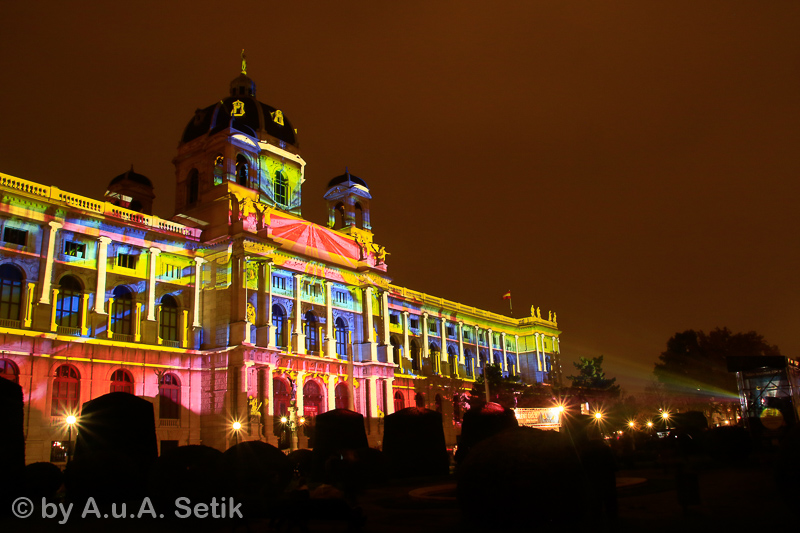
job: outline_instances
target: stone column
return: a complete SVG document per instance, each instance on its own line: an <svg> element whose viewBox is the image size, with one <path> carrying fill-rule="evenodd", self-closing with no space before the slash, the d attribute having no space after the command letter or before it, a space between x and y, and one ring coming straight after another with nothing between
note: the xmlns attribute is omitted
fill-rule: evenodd
<svg viewBox="0 0 800 533"><path fill-rule="evenodd" d="M89 331L88 324L88 306L89 294L84 291L81 295L81 315L80 320L81 336L87 336Z"/></svg>
<svg viewBox="0 0 800 533"><path fill-rule="evenodd" d="M295 351L298 354L305 354L305 335L303 332L301 305L301 295L303 275L298 273L293 274L294 280L294 292L295 298L294 307L295 325L294 323Z"/></svg>
<svg viewBox="0 0 800 533"><path fill-rule="evenodd" d="M410 360L410 356L409 349L410 351L409 338L409 315L408 311L403 311L403 358Z"/></svg>
<svg viewBox="0 0 800 533"><path fill-rule="evenodd" d="M327 399L328 411L332 410L336 408L335 399L335 389L338 376L334 375L329 375L327 382Z"/></svg>
<svg viewBox="0 0 800 533"><path fill-rule="evenodd" d="M106 332L108 340L113 338L112 325L112 314L114 299L113 297L108 299L108 313L102 313L106 315L106 324L107 328Z"/></svg>
<svg viewBox="0 0 800 533"><path fill-rule="evenodd" d="M304 416L303 391L305 372L303 371L298 371L296 378L296 398L297 416L299 417Z"/></svg>
<svg viewBox="0 0 800 533"><path fill-rule="evenodd" d="M490 362L495 365L494 351L493 332L492 328L487 328L487 348L488 352L487 359L487 363Z"/></svg>
<svg viewBox="0 0 800 533"><path fill-rule="evenodd" d="M33 320L33 305L35 294L35 288L36 286L34 282L28 282L26 288L25 300L24 307L25 311L24 318L24 327L28 328L31 327Z"/></svg>
<svg viewBox="0 0 800 533"><path fill-rule="evenodd" d="M97 282L95 296L95 302L94 311L98 314L107 314L104 308L105 300L107 265L108 257L108 245L111 241L109 237L102 236L98 238L97 269Z"/></svg>
<svg viewBox="0 0 800 533"><path fill-rule="evenodd" d="M463 329L463 321L458 321L458 339L459 359L458 361L461 366L465 364L464 352Z"/></svg>
<svg viewBox="0 0 800 533"><path fill-rule="evenodd" d="M441 322L440 324L441 328L440 335L441 344L440 359L440 363L439 368L442 369L441 363L449 361L447 346L447 321L445 317L441 317Z"/></svg>
<svg viewBox="0 0 800 533"><path fill-rule="evenodd" d="M540 352L539 347L539 333L535 333L534 335L535 339L535 343L537 362L537 369L538 371L542 371L542 364Z"/></svg>
<svg viewBox="0 0 800 533"><path fill-rule="evenodd" d="M50 292L52 280L52 275L54 259L55 246L57 230L63 227L61 223L54 221L50 221L47 247L47 252L44 273L41 279L42 283L40 288L41 294L39 303L44 304L50 304Z"/></svg>
<svg viewBox="0 0 800 533"><path fill-rule="evenodd" d="M135 311L134 316L134 322L133 326L134 334L134 342L141 342L141 326L142 306L142 302L135 302L134 307Z"/></svg>
<svg viewBox="0 0 800 533"><path fill-rule="evenodd" d="M516 372L518 376L520 373L520 366L519 345L519 335L516 334L514 335L515 339L515 345L516 367Z"/></svg>
<svg viewBox="0 0 800 533"><path fill-rule="evenodd" d="M502 365L505 371L507 371L512 374L511 370L508 369L506 344L505 340L506 334L505 332L501 332L502 354L503 360Z"/></svg>
<svg viewBox="0 0 800 533"><path fill-rule="evenodd" d="M386 384L385 396L386 398L386 415L394 413L394 402L393 385L394 377L387 377L385 382Z"/></svg>
<svg viewBox="0 0 800 533"><path fill-rule="evenodd" d="M325 349L325 354L327 357L336 358L336 346L334 330L334 323L332 309L332 283L328 280L323 280L325 293L326 311L326 326Z"/></svg>
<svg viewBox="0 0 800 533"><path fill-rule="evenodd" d="M206 262L206 260L199 257L194 257L195 265L194 295L193 300L193 327L201 328L200 315L200 296L202 279L201 274L202 268L202 264Z"/></svg>
<svg viewBox="0 0 800 533"><path fill-rule="evenodd" d="M372 301L373 287L365 287L364 296L365 304L363 308L364 315L364 320L367 330L366 341L370 343L375 343L375 334L374 329Z"/></svg>
<svg viewBox="0 0 800 533"><path fill-rule="evenodd" d="M50 332L56 332L57 328L56 319L57 310L57 306L53 305L51 309ZM53 288L52 291L52 302L55 304L57 301L57 296L59 292L59 288Z"/></svg>
<svg viewBox="0 0 800 533"><path fill-rule="evenodd" d="M422 345L423 343L421 354L423 361L430 361L432 367L432 371L436 371L436 366L435 362L430 358L429 345L429 336L428 313L422 313Z"/></svg>
<svg viewBox="0 0 800 533"><path fill-rule="evenodd" d="M480 352L479 335L480 329L478 325L475 325L475 346L476 350L475 359L475 366L476 368L480 366ZM476 373L472 375L477 377Z"/></svg>
<svg viewBox="0 0 800 533"><path fill-rule="evenodd" d="M267 415L274 416L274 402L273 393L274 395L273 386L273 377L274 367L272 363L266 363L266 371L267 375L266 380L266 396L268 400L267 403Z"/></svg>
<svg viewBox="0 0 800 533"><path fill-rule="evenodd" d="M377 396L377 383L378 379L377 376L369 376L369 407L369 411L368 416L372 418L377 418L378 414Z"/></svg>
<svg viewBox="0 0 800 533"><path fill-rule="evenodd" d="M149 249L150 254L149 261L147 305L147 321L155 321L155 295L156 277L157 257L162 251L154 246Z"/></svg>
<svg viewBox="0 0 800 533"><path fill-rule="evenodd" d="M383 328L383 335L382 339L384 345L391 346L390 339L390 319L388 301L388 291L384 290L381 294L382 304Z"/></svg>

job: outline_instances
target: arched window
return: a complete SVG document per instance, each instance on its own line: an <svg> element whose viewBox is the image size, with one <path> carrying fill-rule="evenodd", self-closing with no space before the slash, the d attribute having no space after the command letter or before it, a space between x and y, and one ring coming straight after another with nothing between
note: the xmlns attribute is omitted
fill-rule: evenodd
<svg viewBox="0 0 800 533"><path fill-rule="evenodd" d="M178 304L174 297L170 295L165 295L161 298L160 323L160 329L159 333L162 340L173 342L178 342Z"/></svg>
<svg viewBox="0 0 800 533"><path fill-rule="evenodd" d="M79 328L81 325L81 303L82 287L79 281L75 277L67 275L61 278L59 285L59 291L56 306L56 321L57 325L63 328Z"/></svg>
<svg viewBox="0 0 800 533"><path fill-rule="evenodd" d="M0 319L6 320L19 321L21 308L23 277L22 272L16 267L9 264L5 264L0 267Z"/></svg>
<svg viewBox="0 0 800 533"><path fill-rule="evenodd" d="M392 348L392 362L397 365L400 365L402 353L402 347L399 341L395 336L390 336L390 344Z"/></svg>
<svg viewBox="0 0 800 533"><path fill-rule="evenodd" d="M464 353L465 363L465 371L468 378L473 378L473 355L470 349L465 349Z"/></svg>
<svg viewBox="0 0 800 533"><path fill-rule="evenodd" d="M289 387L285 379L276 377L273 380L273 398L275 410L274 412L276 417L287 416L289 412L288 409L291 400Z"/></svg>
<svg viewBox="0 0 800 533"><path fill-rule="evenodd" d="M111 328L113 333L124 335L132 335L133 311L134 304L132 292L127 287L120 285L115 288L113 292L112 321Z"/></svg>
<svg viewBox="0 0 800 533"><path fill-rule="evenodd" d="M288 206L288 180L283 172L277 170L273 182L273 188L274 198L277 205L284 206Z"/></svg>
<svg viewBox="0 0 800 533"><path fill-rule="evenodd" d="M482 376L484 373L484 369L487 362L486 356L486 352L484 350L480 350L477 362L478 369L477 367L477 374Z"/></svg>
<svg viewBox="0 0 800 533"><path fill-rule="evenodd" d="M401 410L405 408L404 399L403 394L400 392L396 392L394 396L394 411L396 412Z"/></svg>
<svg viewBox="0 0 800 533"><path fill-rule="evenodd" d="M455 352L455 348L452 346L448 346L447 353L448 351L448 360L450 376L455 377L457 376L458 364L458 359Z"/></svg>
<svg viewBox="0 0 800 533"><path fill-rule="evenodd" d="M19 384L19 372L18 368L15 363L9 360L5 359L0 359L0 378L4 378L15 383Z"/></svg>
<svg viewBox="0 0 800 533"><path fill-rule="evenodd" d="M306 353L318 351L318 342L317 321L313 311L309 311L304 314L305 342Z"/></svg>
<svg viewBox="0 0 800 533"><path fill-rule="evenodd" d="M80 395L80 377L78 371L70 365L60 365L55 372L55 378L53 383L51 411L51 416L64 416L77 413Z"/></svg>
<svg viewBox="0 0 800 533"><path fill-rule="evenodd" d="M336 319L335 327L336 343L336 352L342 359L346 359L347 354L348 330L347 325L343 318L340 317Z"/></svg>
<svg viewBox="0 0 800 533"><path fill-rule="evenodd" d="M340 202L334 207L334 229L340 229L346 226L346 212L344 204Z"/></svg>
<svg viewBox="0 0 800 533"><path fill-rule="evenodd" d="M440 353L438 348L435 344L431 343L429 345L429 355L431 362L432 369L434 373L440 373Z"/></svg>
<svg viewBox="0 0 800 533"><path fill-rule="evenodd" d="M159 381L159 417L162 419L179 419L180 415L181 393L180 382L177 376L171 373L167 373L162 375Z"/></svg>
<svg viewBox="0 0 800 533"><path fill-rule="evenodd" d="M355 224L357 228L364 228L363 208L359 203L355 203L354 209L355 211Z"/></svg>
<svg viewBox="0 0 800 533"><path fill-rule="evenodd" d="M506 366L508 375L513 376L517 375L516 374L516 364L515 360L512 356L508 355L506 359Z"/></svg>
<svg viewBox="0 0 800 533"><path fill-rule="evenodd" d="M133 394L133 379L131 373L123 369L118 369L112 374L110 392L123 392Z"/></svg>
<svg viewBox="0 0 800 533"><path fill-rule="evenodd" d="M274 328L274 342L275 346L280 347L286 346L284 333L285 329L285 315L281 306L274 304L272 307L272 324Z"/></svg>
<svg viewBox="0 0 800 533"><path fill-rule="evenodd" d="M415 406L419 408L424 408L425 406L424 398L422 394L420 393L416 393L415 396Z"/></svg>
<svg viewBox="0 0 800 533"><path fill-rule="evenodd" d="M306 382L303 388L303 416L308 417L315 417L322 409L322 393L318 384L314 380Z"/></svg>
<svg viewBox="0 0 800 533"><path fill-rule="evenodd" d="M419 372L421 367L420 360L419 348L416 341L412 341L410 345L412 371Z"/></svg>
<svg viewBox="0 0 800 533"><path fill-rule="evenodd" d="M248 162L246 157L239 153L236 158L236 178L238 184L244 186L248 186Z"/></svg>
<svg viewBox="0 0 800 533"><path fill-rule="evenodd" d="M335 388L335 407L338 409L347 409L349 401L349 394L347 386L345 383L338 383Z"/></svg>
<svg viewBox="0 0 800 533"><path fill-rule="evenodd" d="M442 413L442 399L440 395L436 393L435 398L435 409L438 413Z"/></svg>
<svg viewBox="0 0 800 533"><path fill-rule="evenodd" d="M199 174L197 169L192 169L189 174L187 180L186 184L187 188L186 195L187 193L187 205L191 205L195 204L198 200L199 196Z"/></svg>

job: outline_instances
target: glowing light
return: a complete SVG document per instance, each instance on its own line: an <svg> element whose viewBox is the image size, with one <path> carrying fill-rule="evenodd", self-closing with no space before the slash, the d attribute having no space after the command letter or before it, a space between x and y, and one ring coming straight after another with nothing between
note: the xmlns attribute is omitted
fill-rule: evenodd
<svg viewBox="0 0 800 533"><path fill-rule="evenodd" d="M77 419L74 415L70 415L66 417L66 423L69 425L73 425L76 423Z"/></svg>
<svg viewBox="0 0 800 533"><path fill-rule="evenodd" d="M647 421L646 425L648 426L646 427L652 428L653 426L653 422L651 421Z"/></svg>
<svg viewBox="0 0 800 533"><path fill-rule="evenodd" d="M670 413L667 411L663 411L661 415L662 419L667 420L670 418Z"/></svg>
<svg viewBox="0 0 800 533"><path fill-rule="evenodd" d="M241 428L241 424L239 421L235 421L234 423L233 421L232 427L234 431L239 431Z"/></svg>
<svg viewBox="0 0 800 533"><path fill-rule="evenodd" d="M286 423L288 422L288 418L284 416L280 418L281 423L285 424Z"/></svg>
<svg viewBox="0 0 800 533"><path fill-rule="evenodd" d="M628 426L633 429L634 427L635 429L635 421L632 420L628 422Z"/></svg>
<svg viewBox="0 0 800 533"><path fill-rule="evenodd" d="M305 423L305 419L304 417L300 417L299 422L300 424L304 424Z"/></svg>
<svg viewBox="0 0 800 533"><path fill-rule="evenodd" d="M597 410L594 414L594 418L597 420L601 420L603 417L603 416L602 412L598 411Z"/></svg>
<svg viewBox="0 0 800 533"><path fill-rule="evenodd" d="M558 405L556 408L556 409L559 413L563 413L565 411L565 407L562 405Z"/></svg>

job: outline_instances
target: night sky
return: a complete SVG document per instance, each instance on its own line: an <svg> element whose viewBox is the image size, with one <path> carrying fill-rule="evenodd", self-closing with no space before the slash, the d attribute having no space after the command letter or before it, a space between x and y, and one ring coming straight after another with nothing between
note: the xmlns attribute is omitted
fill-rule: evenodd
<svg viewBox="0 0 800 533"><path fill-rule="evenodd" d="M174 210L174 158L181 132L196 110L227 96L229 82L239 74L241 48L247 49L248 73L258 84L257 99L282 110L296 128L306 163L303 215L321 224L325 220L323 194L328 181L346 169L367 181L373 194L372 219L376 241L386 246L393 283L497 312L509 313L501 294L512 290L515 316L529 315L531 304L559 313L565 375L573 374L572 359L605 354L607 372L632 393L651 380L654 361L674 332L726 326L734 331L756 330L788 355L800 356L798 268L798 177L800 173L800 2L479 2L269 1L37 2L7 0L0 5L0 103L0 171L99 199L110 179L133 166L156 183L156 214L169 219Z"/></svg>

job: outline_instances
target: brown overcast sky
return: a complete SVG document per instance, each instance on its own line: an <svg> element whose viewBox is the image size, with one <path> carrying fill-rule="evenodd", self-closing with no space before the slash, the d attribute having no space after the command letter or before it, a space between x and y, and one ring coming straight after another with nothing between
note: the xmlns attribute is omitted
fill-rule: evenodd
<svg viewBox="0 0 800 533"><path fill-rule="evenodd" d="M304 217L322 223L324 184L347 167L371 185L375 238L390 250L389 271L397 284L499 312L505 311L501 295L511 288L516 314L528 313L531 304L558 312L567 376L576 357L605 354L607 371L632 393L646 384L658 355L675 331L726 326L735 331L757 330L788 355L800 356L798 286L798 190L800 131L800 2L701 2L405 1L237 1L38 2L7 0L0 5L0 171L96 198L102 195L109 180L133 165L156 183L157 215L172 216L175 172L171 163L181 132L195 110L227 96L228 82L238 74L240 49L246 48L249 75L258 83L258 99L283 110L297 128L307 167L304 200Z"/></svg>

